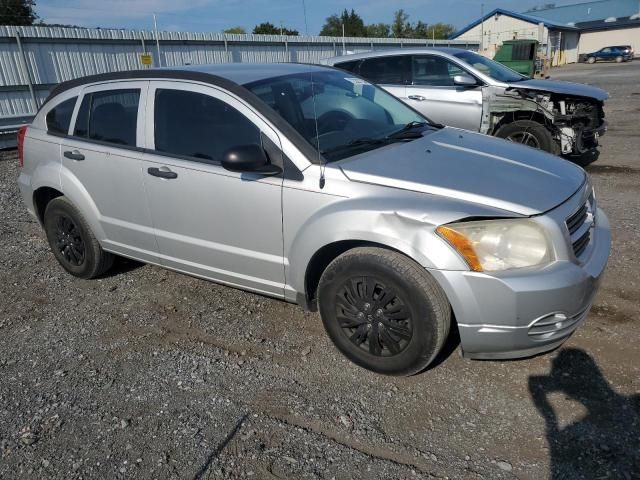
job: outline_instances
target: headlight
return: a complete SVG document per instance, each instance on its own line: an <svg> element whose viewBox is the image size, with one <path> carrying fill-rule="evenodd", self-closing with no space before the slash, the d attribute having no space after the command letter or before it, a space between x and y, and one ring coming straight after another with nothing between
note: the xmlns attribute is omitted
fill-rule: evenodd
<svg viewBox="0 0 640 480"><path fill-rule="evenodd" d="M474 271L499 271L545 264L554 260L555 256L551 245L543 228L537 223L527 219L492 220L463 222L437 227L437 233L459 252Z"/></svg>

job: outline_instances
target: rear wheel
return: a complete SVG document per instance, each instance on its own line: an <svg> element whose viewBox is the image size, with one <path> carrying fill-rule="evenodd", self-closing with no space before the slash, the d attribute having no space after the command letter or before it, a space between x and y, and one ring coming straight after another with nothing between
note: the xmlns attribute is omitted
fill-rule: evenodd
<svg viewBox="0 0 640 480"><path fill-rule="evenodd" d="M47 238L54 255L63 268L74 276L86 279L94 278L109 269L113 262L114 256L108 252L104 252L85 219L73 204L64 197L57 197L49 202L44 212L44 226Z"/></svg>
<svg viewBox="0 0 640 480"><path fill-rule="evenodd" d="M349 251L335 259L325 270L320 280L318 296L320 312L326 331L338 349L353 362L369 370L390 375L410 375L418 372L431 363L441 349L449 332L451 308L443 291L426 270L408 258L398 253L378 248L360 247Z"/></svg>
<svg viewBox="0 0 640 480"><path fill-rule="evenodd" d="M546 151L550 153L557 154L558 150L556 143L553 139L550 131L544 126L537 122L529 120L517 120L499 128L495 135L515 143L520 143L528 146Z"/></svg>
<svg viewBox="0 0 640 480"><path fill-rule="evenodd" d="M596 62L596 58L594 57L588 57L587 62L587 63L592 64Z"/></svg>

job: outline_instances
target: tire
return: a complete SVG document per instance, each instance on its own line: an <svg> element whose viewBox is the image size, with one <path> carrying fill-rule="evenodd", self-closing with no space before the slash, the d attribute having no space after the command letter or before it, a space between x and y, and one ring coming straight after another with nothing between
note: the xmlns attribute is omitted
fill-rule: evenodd
<svg viewBox="0 0 640 480"><path fill-rule="evenodd" d="M77 277L85 279L91 279L107 271L113 263L114 258L112 254L103 251L85 219L75 206L64 197L57 197L49 202L44 212L44 227L47 239L54 255L58 261L66 271Z"/></svg>
<svg viewBox="0 0 640 480"><path fill-rule="evenodd" d="M592 64L594 64L596 62L596 58L594 57L589 57L588 56L587 63Z"/></svg>
<svg viewBox="0 0 640 480"><path fill-rule="evenodd" d="M551 132L543 125L537 122L529 120L517 120L499 128L495 136L506 139L515 143L522 143L531 147L540 149L556 155L559 151L558 147L552 136Z"/></svg>
<svg viewBox="0 0 640 480"><path fill-rule="evenodd" d="M379 248L359 247L348 251L332 261L322 274L318 289L318 302L320 314L326 331L337 348L354 363L364 368L381 374L404 376L415 374L429 365L440 351L448 335L451 322L451 307L442 289L423 267L399 253Z"/></svg>
<svg viewBox="0 0 640 480"><path fill-rule="evenodd" d="M616 63L622 63L624 59L623 58L622 56L617 56L615 59Z"/></svg>

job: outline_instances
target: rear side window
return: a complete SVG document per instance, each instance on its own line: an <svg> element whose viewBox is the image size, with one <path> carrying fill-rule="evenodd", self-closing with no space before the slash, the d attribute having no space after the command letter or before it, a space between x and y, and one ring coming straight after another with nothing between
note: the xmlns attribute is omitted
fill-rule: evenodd
<svg viewBox="0 0 640 480"><path fill-rule="evenodd" d="M360 60L355 60L353 61L352 61L337 63L334 66L337 68L347 71L355 73L357 73L357 68L360 62Z"/></svg>
<svg viewBox="0 0 640 480"><path fill-rule="evenodd" d="M360 75L374 83L385 84L397 84L404 85L410 83L411 75L411 57L408 55L403 55L399 56L389 56L367 59L364 60L360 66Z"/></svg>
<svg viewBox="0 0 640 480"><path fill-rule="evenodd" d="M137 115L140 93L140 89L122 89L116 90L94 92L85 95L77 115L74 132L74 136L126 146L136 146Z"/></svg>
<svg viewBox="0 0 640 480"><path fill-rule="evenodd" d="M217 163L228 149L238 146L252 144L261 144L259 129L241 113L221 100L200 93L169 89L158 89L155 96L154 117L154 130L155 150L164 153L192 158L207 163Z"/></svg>
<svg viewBox="0 0 640 480"><path fill-rule="evenodd" d="M72 98L62 102L48 112L46 116L47 132L58 134L67 134L69 129L70 124L77 97Z"/></svg>

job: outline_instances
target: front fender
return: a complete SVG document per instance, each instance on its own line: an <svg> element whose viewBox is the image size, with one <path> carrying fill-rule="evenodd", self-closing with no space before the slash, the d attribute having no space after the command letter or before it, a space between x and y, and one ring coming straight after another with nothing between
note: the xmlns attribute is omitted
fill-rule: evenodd
<svg viewBox="0 0 640 480"><path fill-rule="evenodd" d="M298 227L293 236L289 240L285 221L285 247L288 251L287 285L297 292L305 292L305 276L307 267L314 254L327 245L342 241L358 241L383 245L401 252L416 261L425 268L451 270L467 270L468 266L435 232L435 228L442 223L426 212L426 208L404 201L392 202L387 198L363 198L355 199L343 198L334 201L315 212Z"/></svg>

